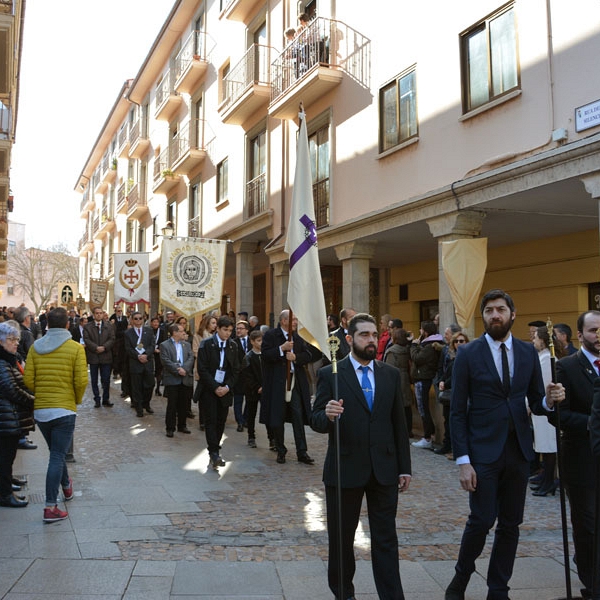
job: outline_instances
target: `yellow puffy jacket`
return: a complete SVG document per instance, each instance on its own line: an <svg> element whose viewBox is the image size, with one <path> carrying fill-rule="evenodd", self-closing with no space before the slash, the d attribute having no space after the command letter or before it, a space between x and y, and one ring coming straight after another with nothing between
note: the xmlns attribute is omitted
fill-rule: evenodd
<svg viewBox="0 0 600 600"><path fill-rule="evenodd" d="M48 330L47 334L35 342L28 352L24 374L24 384L35 393L34 409L61 408L76 411L76 405L81 404L88 381L86 356L83 346L74 341L69 331L65 329L53 328Z"/></svg>

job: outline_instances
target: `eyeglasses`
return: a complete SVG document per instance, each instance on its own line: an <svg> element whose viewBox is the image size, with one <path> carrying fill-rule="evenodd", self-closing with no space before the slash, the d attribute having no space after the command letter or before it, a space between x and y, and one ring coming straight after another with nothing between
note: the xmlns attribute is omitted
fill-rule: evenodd
<svg viewBox="0 0 600 600"><path fill-rule="evenodd" d="M141 317L133 317L132 320L143 320L143 318Z"/></svg>
<svg viewBox="0 0 600 600"><path fill-rule="evenodd" d="M6 339L13 342L18 342L20 341L20 337L10 336L9 335Z"/></svg>
<svg viewBox="0 0 600 600"><path fill-rule="evenodd" d="M466 340L464 339L458 339L454 341L456 342L454 343L458 343L463 344L461 343L466 343Z"/></svg>

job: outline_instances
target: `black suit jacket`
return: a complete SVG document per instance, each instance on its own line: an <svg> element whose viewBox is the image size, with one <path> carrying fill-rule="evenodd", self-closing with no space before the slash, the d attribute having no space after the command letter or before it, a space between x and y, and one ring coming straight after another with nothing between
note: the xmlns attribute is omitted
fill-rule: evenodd
<svg viewBox="0 0 600 600"><path fill-rule="evenodd" d="M85 325L83 337L85 343L86 357L88 364L107 364L112 363L112 351L115 341L115 337L114 326L109 322L102 321L100 332L94 319ZM105 346L105 351L99 355L96 351L97 346Z"/></svg>
<svg viewBox="0 0 600 600"><path fill-rule="evenodd" d="M341 484L344 488L360 487L366 484L372 473L381 485L397 485L399 475L411 475L411 463L409 441L404 412L399 369L378 361L374 361L375 393L372 413L369 409L359 382L350 359L346 357L338 363L338 382L339 398L343 399L344 412L339 421L340 434ZM317 382L317 390L310 423L315 431L329 434L329 442L324 467L323 480L326 485L336 485L334 425L325 414L325 406L334 396L334 376L330 365L319 370Z"/></svg>
<svg viewBox="0 0 600 600"><path fill-rule="evenodd" d="M588 431L588 423L592 408L592 402L594 394L594 384L599 380L595 368L590 363L581 350L560 360L556 364L557 381L563 384L565 391L565 399L560 405L559 411L560 417L560 426L563 433L562 438L562 456L564 467L561 476L569 484L590 487L595 486L595 475L594 464ZM550 417L551 422L556 425L556 411Z"/></svg>
<svg viewBox="0 0 600 600"><path fill-rule="evenodd" d="M484 335L459 348L453 367L450 425L453 452L455 457L468 455L472 463L490 464L499 458L504 448L509 432L509 424L512 419L521 450L526 460L530 461L534 459L533 438L525 401L526 396L533 414L547 415L542 406L544 390L539 359L534 346L513 337L514 372L509 397L506 396L488 343Z"/></svg>
<svg viewBox="0 0 600 600"><path fill-rule="evenodd" d="M125 351L129 359L129 363L130 373L138 374L143 373L149 373L152 377L152 382L154 375L154 363L155 335L150 327L144 326L142 332L141 342L144 348L145 353L148 357L148 363L141 363L138 359L138 353L136 349L138 342L138 335L135 328L131 327L124 333L124 345Z"/></svg>
<svg viewBox="0 0 600 600"><path fill-rule="evenodd" d="M218 383L215 379L216 372L220 365L220 348L215 334L213 336L202 341L198 351L197 362L197 366L203 394L209 394L215 397L214 392L219 386L228 386L230 392L220 400L231 406L233 398L233 391L238 378L241 367L241 363L239 355L239 349L236 343L230 339L225 342L225 355L223 367L225 371L225 377L223 383Z"/></svg>

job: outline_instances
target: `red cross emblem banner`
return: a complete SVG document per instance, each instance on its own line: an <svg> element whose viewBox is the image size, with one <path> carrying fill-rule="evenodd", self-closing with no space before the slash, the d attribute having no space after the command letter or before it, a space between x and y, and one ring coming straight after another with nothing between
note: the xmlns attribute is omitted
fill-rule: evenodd
<svg viewBox="0 0 600 600"><path fill-rule="evenodd" d="M297 144L297 152L291 211L285 247L285 251L289 256L288 304L299 322L298 327L299 335L330 358L330 352L327 340L329 335L327 327L327 316L318 255L310 157L305 113L300 113L301 121Z"/></svg>
<svg viewBox="0 0 600 600"><path fill-rule="evenodd" d="M227 241L215 239L173 238L163 238L161 250L160 293L160 302L190 319L216 308L220 308L223 290Z"/></svg>
<svg viewBox="0 0 600 600"><path fill-rule="evenodd" d="M112 256L114 256L114 301L117 302L121 301L130 304L134 304L142 302L149 304L150 300L149 253L117 253Z"/></svg>

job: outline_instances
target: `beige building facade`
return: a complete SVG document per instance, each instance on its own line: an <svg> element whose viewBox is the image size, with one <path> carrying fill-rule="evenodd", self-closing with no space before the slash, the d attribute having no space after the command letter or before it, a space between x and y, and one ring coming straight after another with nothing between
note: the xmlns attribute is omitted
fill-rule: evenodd
<svg viewBox="0 0 600 600"><path fill-rule="evenodd" d="M441 326L454 322L453 305L441 266L441 242L464 238L487 237L488 251L484 288L503 287L514 296L519 314L515 334L527 337L526 321L548 318L573 325L582 310L600 305L600 275L598 267L598 202L600 198L600 75L595 58L600 52L600 30L594 0L517 0L510 2L467 0L459 8L437 0L427 3L385 2L385 14L353 1L177 0L136 76L122 86L75 185L81 197L80 288L86 296L90 278L113 279L113 254L130 250L150 253L152 312L160 311L158 281L162 230L172 223L176 236L229 239L223 310L248 311L267 323L286 305L288 258L283 250L290 211L300 102L306 111L313 172L313 191L323 283L328 313L346 306L401 318L408 329L417 330L420 321L440 311ZM283 31L297 25L300 10L309 13L311 23L288 42ZM472 332L481 332L477 318Z"/></svg>

